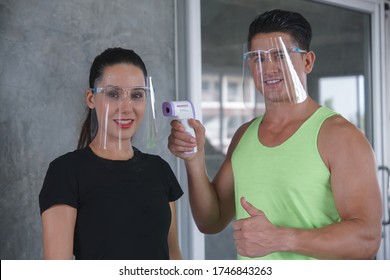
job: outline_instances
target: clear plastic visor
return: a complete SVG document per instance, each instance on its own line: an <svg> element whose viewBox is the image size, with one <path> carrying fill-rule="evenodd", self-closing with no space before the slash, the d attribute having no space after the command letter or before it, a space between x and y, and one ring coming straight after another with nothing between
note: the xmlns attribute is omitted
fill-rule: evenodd
<svg viewBox="0 0 390 280"><path fill-rule="evenodd" d="M92 89L95 107L92 112L91 129L93 140L98 142L101 149L117 151L122 150L129 150L132 145L132 139L135 133L151 146L155 146L156 136L156 120L155 115L154 92L151 77L144 77L144 79L128 78L125 83L128 86L124 86L111 82L114 80L109 77L101 83L100 82L98 87ZM142 128L142 135L138 135L138 131Z"/></svg>
<svg viewBox="0 0 390 280"><path fill-rule="evenodd" d="M307 94L298 75L295 67L302 67L303 60L302 55L307 52L295 46L289 46L284 43L282 37L273 37L265 39L259 43L257 40L256 45L261 45L263 49L258 49L247 51L247 44L244 45L243 64L243 88L244 100L246 107L255 108L260 108L269 103L277 104L290 103L295 104L300 103L306 100ZM259 92L262 97L259 97Z"/></svg>

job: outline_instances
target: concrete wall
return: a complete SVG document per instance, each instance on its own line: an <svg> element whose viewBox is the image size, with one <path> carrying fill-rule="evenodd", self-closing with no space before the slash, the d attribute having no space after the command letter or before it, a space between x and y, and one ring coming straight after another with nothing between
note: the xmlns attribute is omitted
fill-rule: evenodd
<svg viewBox="0 0 390 280"><path fill-rule="evenodd" d="M42 257L41 225L38 201L38 196L49 162L61 154L75 149L81 125L85 112L84 91L88 84L89 67L94 57L108 47L120 46L133 49L143 57L157 92L157 107L164 100L175 99L175 42L174 25L175 11L174 0L66 0L0 0L0 253L0 259L38 259ZM157 151L170 162L174 171L176 162L165 148L169 122L159 117L159 141Z"/></svg>

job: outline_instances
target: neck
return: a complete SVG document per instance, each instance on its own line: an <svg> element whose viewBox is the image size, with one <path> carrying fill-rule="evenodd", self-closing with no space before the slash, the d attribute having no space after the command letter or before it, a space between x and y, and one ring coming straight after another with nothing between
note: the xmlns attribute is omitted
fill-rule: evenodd
<svg viewBox="0 0 390 280"><path fill-rule="evenodd" d="M297 104L285 103L287 104L266 104L266 111L263 118L263 122L272 123L285 123L294 122L302 119L306 119L314 113L319 107L319 105L311 99L307 98L304 102Z"/></svg>
<svg viewBox="0 0 390 280"><path fill-rule="evenodd" d="M112 160L127 160L133 158L134 154L134 151L131 145L128 146L124 149L118 150L120 149L115 149L111 148L107 149L100 147L100 146L97 141L94 140L89 146L96 155L102 158Z"/></svg>
<svg viewBox="0 0 390 280"><path fill-rule="evenodd" d="M299 104L286 104L270 108L266 107L266 112L259 127L258 134L259 140L264 146L274 147L282 144L294 134L305 121L309 119L320 106L311 99L309 99Z"/></svg>

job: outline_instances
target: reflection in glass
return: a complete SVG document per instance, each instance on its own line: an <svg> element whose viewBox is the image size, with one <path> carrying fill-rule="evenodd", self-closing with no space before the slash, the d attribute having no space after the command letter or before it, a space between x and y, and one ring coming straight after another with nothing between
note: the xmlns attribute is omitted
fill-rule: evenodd
<svg viewBox="0 0 390 280"><path fill-rule="evenodd" d="M362 130L364 132L365 116L364 82L364 76L360 75L356 76L349 76L335 77L319 78L319 99L320 103L330 108L339 113Z"/></svg>

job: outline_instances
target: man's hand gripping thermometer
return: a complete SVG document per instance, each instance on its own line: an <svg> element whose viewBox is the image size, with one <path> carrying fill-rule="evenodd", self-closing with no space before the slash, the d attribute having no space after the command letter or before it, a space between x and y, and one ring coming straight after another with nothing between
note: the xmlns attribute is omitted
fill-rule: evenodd
<svg viewBox="0 0 390 280"><path fill-rule="evenodd" d="M169 117L175 117L185 128L186 133L194 137L195 137L195 132L193 128L188 124L188 119L195 118L195 112L194 107L191 101L167 101L162 104L163 115ZM193 151L194 152L186 152L186 154L190 154L198 152L197 151L197 147L195 147Z"/></svg>

